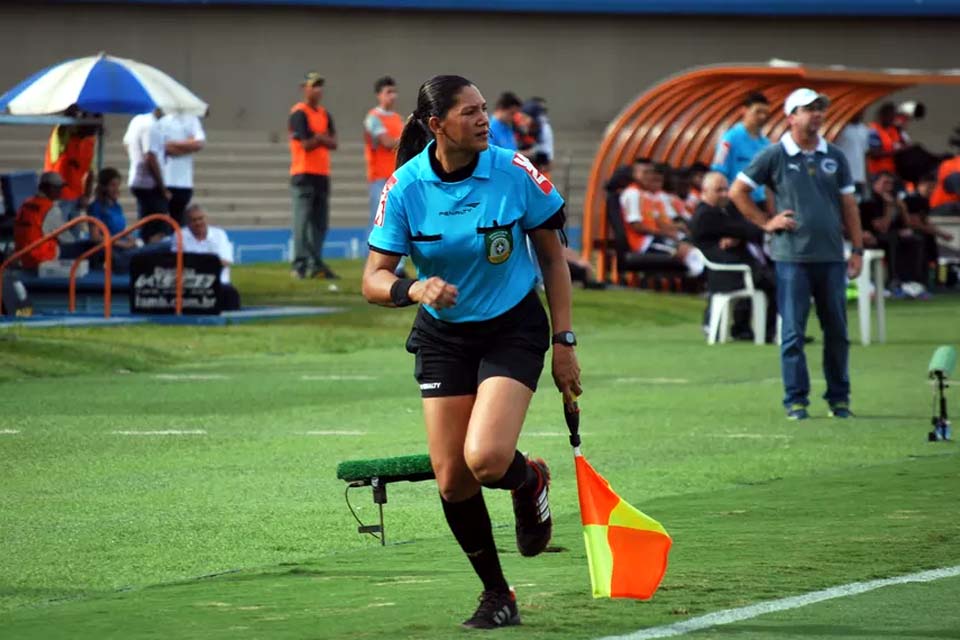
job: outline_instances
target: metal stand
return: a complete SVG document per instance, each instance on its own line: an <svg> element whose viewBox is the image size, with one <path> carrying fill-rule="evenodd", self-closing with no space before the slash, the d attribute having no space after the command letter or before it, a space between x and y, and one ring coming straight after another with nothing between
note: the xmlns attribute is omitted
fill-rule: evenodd
<svg viewBox="0 0 960 640"><path fill-rule="evenodd" d="M948 419L946 398L944 392L949 386L943 373L938 371L934 375L936 376L935 397L936 403L936 395L939 394L939 415L934 415L931 419L931 423L934 428L928 435L928 440L932 442L950 440L951 433L950 428L950 423Z"/></svg>
<svg viewBox="0 0 960 640"><path fill-rule="evenodd" d="M358 533L372 535L380 540L382 546L386 545L385 536L385 529L383 505L387 503L386 483L382 481L379 477L373 477L366 480L353 482L348 485L348 488L354 488L366 486L371 486L374 503L378 505L379 517L379 524L369 525L364 525L355 512L354 516L359 524L358 529Z"/></svg>

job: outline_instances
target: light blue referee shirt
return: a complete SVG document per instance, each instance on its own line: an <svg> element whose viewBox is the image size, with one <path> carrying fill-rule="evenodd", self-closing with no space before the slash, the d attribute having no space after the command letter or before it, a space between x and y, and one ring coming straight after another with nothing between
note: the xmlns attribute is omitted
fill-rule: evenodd
<svg viewBox="0 0 960 640"><path fill-rule="evenodd" d="M735 125L724 133L717 145L711 169L722 173L731 185L740 173L749 166L754 157L771 144L769 139L762 135L753 137L742 122ZM754 201L764 203L766 198L764 189L762 185L751 194Z"/></svg>
<svg viewBox="0 0 960 640"><path fill-rule="evenodd" d="M435 276L457 286L459 293L457 305L446 309L425 308L433 317L450 322L482 321L501 315L518 304L536 286L536 271L526 244L525 232L538 227L560 210L565 201L552 183L535 169L527 158L515 152L493 146L482 152L472 176L459 182L442 182L430 164L431 143L425 150L398 169L386 183L369 240L371 248L411 256L422 281Z"/></svg>

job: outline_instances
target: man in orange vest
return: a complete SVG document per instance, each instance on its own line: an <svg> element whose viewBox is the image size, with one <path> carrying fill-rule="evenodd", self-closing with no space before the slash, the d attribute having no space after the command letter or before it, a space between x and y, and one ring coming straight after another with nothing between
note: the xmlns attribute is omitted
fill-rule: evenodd
<svg viewBox="0 0 960 640"><path fill-rule="evenodd" d="M41 174L37 193L23 202L17 212L14 224L14 237L15 249L18 251L37 241L58 227L63 218L56 201L61 198L64 181L58 172L49 171ZM59 252L59 245L56 239L49 239L20 257L23 268L36 269L41 263L57 259Z"/></svg>
<svg viewBox="0 0 960 640"><path fill-rule="evenodd" d="M938 168L936 186L930 197L931 212L938 215L946 214L955 215L960 213L960 126L954 130L954 136L950 138L949 143L955 153L954 157L943 160Z"/></svg>
<svg viewBox="0 0 960 640"><path fill-rule="evenodd" d="M293 229L294 251L291 276L298 278L310 278L320 275L328 279L334 279L338 277L322 260L322 250L329 223L330 151L337 149L338 144L333 119L322 105L324 79L317 72L308 72L302 84L303 100L291 108L288 125L289 131L291 190L293 201Z"/></svg>
<svg viewBox="0 0 960 640"><path fill-rule="evenodd" d="M44 171L55 171L64 180L59 205L65 220L70 220L78 215L82 215L91 198L96 171L95 162L97 125L56 125L53 130L49 139L45 154ZM89 117L89 114L80 112L73 107L67 110L66 115L74 117Z"/></svg>
<svg viewBox="0 0 960 640"><path fill-rule="evenodd" d="M877 112L877 120L869 124L870 131L867 167L870 179L876 174L884 172L896 175L895 154L906 146L906 141L901 134L901 130L896 126L897 109L893 102L882 103Z"/></svg>
<svg viewBox="0 0 960 640"><path fill-rule="evenodd" d="M397 96L396 82L390 77L386 76L377 80L373 86L378 104L368 112L364 121L364 150L369 188L369 205L370 213L369 222L371 226L379 204L380 196L386 181L394 172L396 161L396 149L403 127L403 120L399 114L393 111Z"/></svg>

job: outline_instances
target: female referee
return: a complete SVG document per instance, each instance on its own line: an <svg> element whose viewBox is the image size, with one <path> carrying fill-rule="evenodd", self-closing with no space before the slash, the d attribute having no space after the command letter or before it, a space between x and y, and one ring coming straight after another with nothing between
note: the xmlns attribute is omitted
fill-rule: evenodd
<svg viewBox="0 0 960 640"><path fill-rule="evenodd" d="M421 304L405 348L415 355L415 375L421 390L429 450L446 520L483 584L479 607L463 626L487 629L520 623L515 597L502 572L481 487L512 491L518 549L523 556L536 556L549 544L552 526L548 503L549 469L542 459L527 459L515 447L550 344L550 325L536 291L536 272L525 243L531 237L543 275L554 333L552 372L557 388L567 397L580 395L580 373L574 350L576 340L571 328L571 283L560 237L564 222L564 201L554 186L521 155L488 144L489 122L485 100L473 83L459 76L436 76L420 86L416 109L406 123L398 145L397 170L385 185L369 241L371 251L363 275L363 293L368 301L386 306ZM402 255L410 255L419 272L419 280L399 278L393 273Z"/></svg>

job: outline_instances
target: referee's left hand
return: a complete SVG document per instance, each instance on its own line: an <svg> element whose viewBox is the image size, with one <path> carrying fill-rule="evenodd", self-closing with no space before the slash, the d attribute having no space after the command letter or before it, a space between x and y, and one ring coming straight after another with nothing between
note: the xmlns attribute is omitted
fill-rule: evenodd
<svg viewBox="0 0 960 640"><path fill-rule="evenodd" d="M579 397L582 393L580 381L580 368L573 347L555 344L552 350L552 374L557 388L566 399Z"/></svg>

